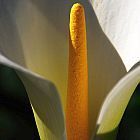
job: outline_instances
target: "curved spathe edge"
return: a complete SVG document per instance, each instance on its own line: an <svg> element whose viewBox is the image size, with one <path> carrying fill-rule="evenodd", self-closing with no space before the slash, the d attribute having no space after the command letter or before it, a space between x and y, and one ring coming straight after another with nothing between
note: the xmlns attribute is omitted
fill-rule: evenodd
<svg viewBox="0 0 140 140"><path fill-rule="evenodd" d="M124 112L131 97L137 85L139 84L140 80L140 66L139 66L134 69L135 70L130 71L127 75L122 78L110 92L109 94L106 98L104 102L100 111L96 126L97 126L97 129L95 139L99 137L100 137L101 134L103 134L107 133L116 129L120 122Z"/></svg>
<svg viewBox="0 0 140 140"><path fill-rule="evenodd" d="M65 140L66 138L65 129L64 116L60 99L58 92L54 84L43 77L15 63L11 61L2 55L0 55L0 64L2 64L9 67L14 69L17 73L22 81L25 87L32 106L33 111L37 126L39 133L41 139L46 140Z"/></svg>

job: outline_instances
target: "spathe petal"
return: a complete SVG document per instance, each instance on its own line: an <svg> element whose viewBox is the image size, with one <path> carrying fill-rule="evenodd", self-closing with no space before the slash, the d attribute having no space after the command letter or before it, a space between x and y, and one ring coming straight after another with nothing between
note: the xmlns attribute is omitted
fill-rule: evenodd
<svg viewBox="0 0 140 140"><path fill-rule="evenodd" d="M112 90L107 97L104 102L101 109L97 123L97 132L95 138L95 140L99 140L97 139L104 140L115 140L116 132L117 132L116 130L119 124L124 112L129 101L136 87L140 81L140 65L133 70L128 73L124 78L122 78Z"/></svg>
<svg viewBox="0 0 140 140"><path fill-rule="evenodd" d="M92 2L97 16L100 24L105 33L109 38L113 44L120 55L128 71L132 66L139 61L140 61L140 38L139 40L140 32L140 27L139 29L140 21L140 7L140 1L138 0L122 0L124 1L116 0L111 0L113 1L107 0L93 0Z"/></svg>
<svg viewBox="0 0 140 140"><path fill-rule="evenodd" d="M73 2L64 0L59 1L55 0L28 0L20 1L14 0L12 1L9 0L5 1L1 1L0 14L0 31L1 29L0 36L1 34L0 49L1 53L10 60L18 64L23 67L41 75L52 82L56 87L60 94L64 109L67 90L67 83L68 49L68 37L69 28L68 30L69 20L69 12ZM78 0L85 6L87 25L88 54L89 76L89 102L90 130L92 131L94 128L98 112L102 102L107 94L114 85L126 72L125 68L118 54L110 42L101 29L93 10L92 6L90 4L87 0ZM24 81L25 85L29 85ZM23 79L28 79L27 76ZM34 84L37 85L36 81ZM14 65L10 65L11 67ZM32 81L32 79L28 81Z"/></svg>
<svg viewBox="0 0 140 140"><path fill-rule="evenodd" d="M28 70L23 68L16 64L8 60L8 59L1 55L0 58L0 63L12 68L14 68L22 80L24 84L28 94L32 107L39 132L40 138L44 140L64 140L65 138L65 129L64 120L61 103L59 97L59 95L56 88L52 83L48 81L36 74Z"/></svg>

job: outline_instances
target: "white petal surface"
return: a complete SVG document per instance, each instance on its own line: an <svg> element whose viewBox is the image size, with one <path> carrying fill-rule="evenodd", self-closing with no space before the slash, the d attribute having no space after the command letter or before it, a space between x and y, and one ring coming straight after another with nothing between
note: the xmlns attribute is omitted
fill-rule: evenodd
<svg viewBox="0 0 140 140"><path fill-rule="evenodd" d="M118 126L128 103L136 87L140 81L140 66L136 67L138 68L133 69L135 70L129 72L123 79L119 81L115 87L114 87L105 100L102 106L102 107L97 123L97 133L95 138L98 140L115 140L115 131L114 134L114 138L112 135L110 138L109 133L113 133Z"/></svg>
<svg viewBox="0 0 140 140"><path fill-rule="evenodd" d="M0 58L0 63L12 68L14 68L19 75L21 79L23 82L28 94L34 113L35 118L39 132L39 133L41 140L65 140L65 132L64 117L62 111L62 107L60 102L59 95L56 88L52 83L48 81L36 74L28 70L23 68L16 64L8 60L8 59L1 55Z"/></svg>
<svg viewBox="0 0 140 140"><path fill-rule="evenodd" d="M113 44L120 55L128 71L136 62L140 61L140 38L139 40L140 34L140 1L138 0L93 0L92 2L97 16L100 24L105 33L109 38Z"/></svg>
<svg viewBox="0 0 140 140"><path fill-rule="evenodd" d="M69 25L69 12L73 2L64 0L59 1L55 0L26 0L22 1L12 0L14 1L8 0L5 1L0 1L0 51L2 55L22 67L19 74L23 81L25 85L31 101L34 111L40 134L42 133L42 129L44 129L44 132L47 131L46 134L53 137L46 129L50 130L48 125L44 123L44 127L40 128L41 124L47 120L40 120L41 116L47 113L47 110L45 110L47 103L40 102L42 101L50 100L50 109L52 105L56 111L62 109L55 105L60 103L58 96L56 92L50 83L54 84L58 90L63 106L65 110L67 87L68 45L69 31L68 27ZM86 13L87 29L88 53L89 79L89 112L90 130L93 131L95 124L98 112L102 102L107 94L114 85L126 72L125 68L118 54L112 45L102 31L94 13L93 8L87 0L82 0L78 2L80 2L84 5ZM32 74L32 76L28 76L22 69L28 69L33 72L38 74L52 82L47 82L41 79ZM52 116L48 118L52 124L52 131L56 132L54 125L58 120L53 122L53 118L58 117L59 120L61 118L54 114L58 111L52 113ZM10 67L16 68L14 64L9 62L4 61L1 56L1 62L6 65L10 65ZM61 119L62 123L60 126L60 130L58 133L62 135L63 127L63 118ZM51 95L51 100L47 99ZM45 138L45 132L42 137ZM51 91L50 95L47 94ZM41 80L41 84L38 82ZM59 114L63 117L61 113ZM56 100L56 103L53 102ZM35 107L35 103L37 107Z"/></svg>

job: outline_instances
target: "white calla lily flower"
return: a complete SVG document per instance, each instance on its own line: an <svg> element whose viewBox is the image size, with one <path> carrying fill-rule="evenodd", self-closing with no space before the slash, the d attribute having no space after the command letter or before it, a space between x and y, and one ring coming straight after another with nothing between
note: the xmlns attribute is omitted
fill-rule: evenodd
<svg viewBox="0 0 140 140"><path fill-rule="evenodd" d="M0 63L12 68L15 69L25 86L32 106L41 140L66 140L65 125L65 110L67 87L68 48L69 32L68 26L69 24L69 15L70 9L74 2L62 0L61 1L51 0L35 0L13 1L8 0L6 1L1 1L0 14ZM133 71L127 74L125 67L118 53L106 36L102 30L98 22L90 2L85 0L78 1L83 4L86 13L88 53L89 91L89 114L90 134L91 138L94 137L94 140L98 139L99 136L115 129L119 123L123 113L132 94L135 88L140 81L140 70L139 66ZM116 113L115 106L119 106L121 109L117 116ZM115 85L124 75L124 77L115 87ZM116 115L116 118L112 118L112 114ZM106 96L107 97L104 103L103 102ZM101 112L99 112L101 108ZM105 140L105 138L101 139Z"/></svg>

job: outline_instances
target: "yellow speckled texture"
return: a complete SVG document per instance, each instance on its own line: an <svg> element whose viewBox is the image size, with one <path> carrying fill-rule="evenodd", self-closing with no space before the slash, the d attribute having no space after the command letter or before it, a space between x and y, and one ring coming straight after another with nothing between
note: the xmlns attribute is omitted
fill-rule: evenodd
<svg viewBox="0 0 140 140"><path fill-rule="evenodd" d="M85 18L84 9L82 5L78 3L77 3L75 4L74 4L71 10L70 17L70 31L69 52L69 59L68 86L67 100L66 113L66 119L67 139L70 140L87 140L89 139L88 128L88 83L87 54L87 50L86 46L87 42L86 41L86 31Z"/></svg>

